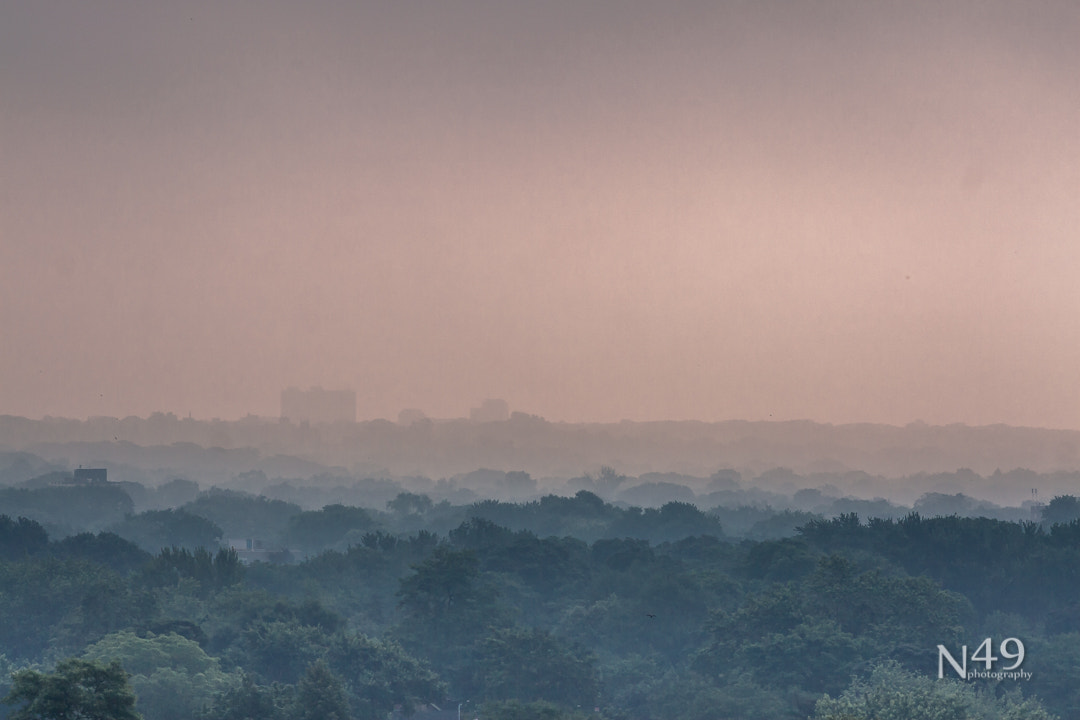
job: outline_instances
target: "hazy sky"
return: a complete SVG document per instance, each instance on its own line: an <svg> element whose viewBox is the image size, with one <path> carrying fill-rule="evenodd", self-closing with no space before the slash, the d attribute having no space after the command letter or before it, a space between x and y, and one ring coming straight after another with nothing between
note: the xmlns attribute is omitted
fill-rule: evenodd
<svg viewBox="0 0 1080 720"><path fill-rule="evenodd" d="M356 388L361 418L395 417L402 407L418 407L437 417L461 416L487 396L553 420L808 418L824 421L1007 423L1080 429L1080 4L1073 2L635 2L628 0L301 2L191 2L0 0L0 414L83 416L175 412L204 418L278 414L280 389L290 385Z"/></svg>

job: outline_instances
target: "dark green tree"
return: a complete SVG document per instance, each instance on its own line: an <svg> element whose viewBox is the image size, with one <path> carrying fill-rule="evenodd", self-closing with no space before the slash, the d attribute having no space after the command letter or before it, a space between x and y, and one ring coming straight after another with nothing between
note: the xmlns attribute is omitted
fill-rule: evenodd
<svg viewBox="0 0 1080 720"><path fill-rule="evenodd" d="M451 680L459 692L467 689L472 647L476 641L488 634L491 627L505 624L505 619L497 600L497 591L482 581L476 555L470 551L456 551L442 545L437 547L426 561L413 567L415 573L401 580L398 595L403 619L394 630L394 637L410 652L429 661L440 675Z"/></svg>
<svg viewBox="0 0 1080 720"><path fill-rule="evenodd" d="M1071 495L1061 495L1053 498L1041 511L1041 520L1048 525L1069 523L1080 518L1080 499Z"/></svg>
<svg viewBox="0 0 1080 720"><path fill-rule="evenodd" d="M243 578L244 570L234 549L221 548L215 555L201 547L192 552L184 548L173 547L162 550L147 572L154 582L161 584L173 584L180 578L191 578L198 582L199 594L204 597L215 591L237 584Z"/></svg>
<svg viewBox="0 0 1080 720"><path fill-rule="evenodd" d="M252 623L241 635L240 641L230 654L242 667L256 672L271 681L285 683L296 683L307 667L323 656L329 643L328 635L319 627L307 625L295 620Z"/></svg>
<svg viewBox="0 0 1080 720"><path fill-rule="evenodd" d="M78 558L90 560L109 567L119 573L125 574L143 567L153 558L149 553L141 549L134 543L110 532L102 532L97 534L83 533L67 537L51 544L50 554L59 558Z"/></svg>
<svg viewBox="0 0 1080 720"><path fill-rule="evenodd" d="M514 628L496 631L478 643L476 667L480 676L478 684L484 696L490 700L546 701L566 706L591 706L595 701L599 689L594 657L573 651L547 632L539 629Z"/></svg>
<svg viewBox="0 0 1080 720"><path fill-rule="evenodd" d="M408 625L404 634L411 638L417 632L422 634L424 643L447 647L471 643L495 618L496 592L481 583L477 557L472 551L456 551L444 546L438 546L428 559L413 568L415 573L401 580L398 597Z"/></svg>
<svg viewBox="0 0 1080 720"><path fill-rule="evenodd" d="M364 533L373 529L375 522L367 511L361 508L335 504L326 506L318 511L305 511L289 518L285 536L288 546L310 551L317 551L342 542L351 533L358 538Z"/></svg>
<svg viewBox="0 0 1080 720"><path fill-rule="evenodd" d="M330 668L341 677L352 698L356 716L365 720L383 718L398 705L407 714L411 713L419 703L441 701L446 688L435 673L424 663L411 656L395 643L370 639L362 635L338 635L332 643L327 658Z"/></svg>
<svg viewBox="0 0 1080 720"><path fill-rule="evenodd" d="M862 649L858 639L842 631L835 623L827 620L801 624L789 632L770 634L758 641L745 644L736 655L751 671L754 680L762 686L780 688L797 687L816 692L838 692L846 685L856 665L862 658Z"/></svg>
<svg viewBox="0 0 1080 720"><path fill-rule="evenodd" d="M116 482L102 485L76 486L67 485L42 487L37 489L17 488L0 488L0 505L9 516L26 516L46 526L63 526L77 530L97 531L133 512L134 504L130 497Z"/></svg>
<svg viewBox="0 0 1080 720"><path fill-rule="evenodd" d="M59 662L54 673L44 673L32 670L23 670L13 674L12 688L2 701L15 707L9 716L10 720L142 720L135 708L135 697L126 674L118 661L107 665L75 659L69 659Z"/></svg>
<svg viewBox="0 0 1080 720"><path fill-rule="evenodd" d="M336 676L323 661L319 660L309 666L297 684L293 711L290 716L290 720L351 720L348 699L341 679Z"/></svg>
<svg viewBox="0 0 1080 720"><path fill-rule="evenodd" d="M152 553L158 553L164 548L176 546L192 551L199 547L213 548L218 546L223 536L223 531L217 524L203 517L180 510L153 510L130 516L112 526L111 530Z"/></svg>
<svg viewBox="0 0 1080 720"><path fill-rule="evenodd" d="M261 538L265 540L276 540L286 528L291 517L300 513L302 508L295 504L232 490L221 490L216 488L202 494L196 499L181 508L186 512L203 517L213 522L224 531L226 537Z"/></svg>
<svg viewBox="0 0 1080 720"><path fill-rule="evenodd" d="M420 515L429 512L433 507L433 502L429 496L422 494L416 494L408 492L401 492L394 499L387 502L387 508L392 512L399 515Z"/></svg>
<svg viewBox="0 0 1080 720"><path fill-rule="evenodd" d="M817 702L813 720L963 720L967 718L979 718L985 720L1054 720L1054 716L1050 714L1035 700L1025 700L1016 693L1010 693L999 696L994 692L981 692L972 685L953 680L942 680L906 671L894 663L886 663L876 667L867 680L856 679L838 698L826 696Z"/></svg>
<svg viewBox="0 0 1080 720"><path fill-rule="evenodd" d="M481 708L482 716L485 720L585 720L590 715L581 711L569 712L564 708L548 702L540 701L525 703L515 700L484 703Z"/></svg>
<svg viewBox="0 0 1080 720"><path fill-rule="evenodd" d="M250 675L245 674L239 684L217 695L208 709L198 716L198 720L285 720L292 705L292 696L293 686L264 686L256 684Z"/></svg>
<svg viewBox="0 0 1080 720"><path fill-rule="evenodd" d="M43 551L48 545L48 535L45 529L37 522L21 517L13 521L8 515L0 515L0 559L9 560L14 560Z"/></svg>

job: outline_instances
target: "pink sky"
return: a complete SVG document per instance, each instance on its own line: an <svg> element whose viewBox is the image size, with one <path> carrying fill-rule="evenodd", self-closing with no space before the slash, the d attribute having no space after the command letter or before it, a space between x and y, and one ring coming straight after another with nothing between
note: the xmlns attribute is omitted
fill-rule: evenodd
<svg viewBox="0 0 1080 720"><path fill-rule="evenodd" d="M25 2L0 4L0 414L80 416L174 412L209 418L278 414L279 390L290 385L356 388L361 418L395 417L402 407L419 407L435 417L461 416L487 396L553 420L808 418L828 422L1004 423L1080 429L1080 6L1072 2L832 3L436 2Z"/></svg>

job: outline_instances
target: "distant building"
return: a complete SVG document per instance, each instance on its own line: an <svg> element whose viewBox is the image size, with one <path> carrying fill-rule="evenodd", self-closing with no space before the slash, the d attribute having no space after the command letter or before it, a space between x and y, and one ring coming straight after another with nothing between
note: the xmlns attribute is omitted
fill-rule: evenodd
<svg viewBox="0 0 1080 720"><path fill-rule="evenodd" d="M499 399L488 399L483 401L479 407L470 410L470 420L474 422L499 422L508 420L510 416L510 412L508 404L505 400Z"/></svg>
<svg viewBox="0 0 1080 720"><path fill-rule="evenodd" d="M99 485L107 483L107 469L103 468L80 468L73 471L72 484L79 485Z"/></svg>
<svg viewBox="0 0 1080 720"><path fill-rule="evenodd" d="M352 390L326 390L320 387L313 387L308 390L301 390L297 388L289 388L281 392L281 418L294 422L324 423L343 422L355 422L357 413L356 393Z"/></svg>

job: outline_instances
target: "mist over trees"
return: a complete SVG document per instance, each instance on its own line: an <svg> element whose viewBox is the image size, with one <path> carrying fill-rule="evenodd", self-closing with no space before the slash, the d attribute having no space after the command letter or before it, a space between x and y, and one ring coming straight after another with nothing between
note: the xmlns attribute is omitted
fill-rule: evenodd
<svg viewBox="0 0 1080 720"><path fill-rule="evenodd" d="M158 412L148 418L30 419L0 415L0 483L11 483L76 465L106 464L118 480L131 479L156 484L191 471L206 485L221 485L242 472L258 471L269 477L308 477L342 471L369 477L400 476L452 477L485 468L525 471L535 478L568 477L609 464L619 472L637 477L651 472L707 476L721 467L735 468L750 478L776 468L789 468L800 475L866 473L870 478L928 476L968 468L985 478L1017 467L1043 474L1080 469L1080 431L993 426L932 426L916 422L903 427L867 424L831 425L808 422L628 422L601 424L549 422L536 416L514 411L508 420L486 422L423 419L403 424L382 420L313 424L249 417L234 421L201 421ZM923 492L940 491L929 476L909 502ZM56 468L42 458L63 458Z"/></svg>
<svg viewBox="0 0 1080 720"><path fill-rule="evenodd" d="M1080 474L1068 468L979 472L968 467L892 476L845 468L740 465L719 454L709 472L663 469L633 473L617 459L561 475L535 475L523 466L480 466L443 476L349 468L254 448L55 441L0 451L0 693L8 696L0 717L44 717L42 706L89 713L103 701L151 720L451 717L460 703L472 717L641 719L934 717L1079 718L1080 694L1059 669L1080 666L1080 579ZM1027 677L968 682L938 675L938 646L976 648L986 637L1022 639ZM124 458L102 482L80 480L74 464L102 466L108 450ZM68 692L77 673L102 677L101 696ZM467 438L512 426L513 420L456 428ZM608 428L578 428L571 433L608 433ZM390 437L401 427L374 428Z"/></svg>

